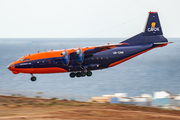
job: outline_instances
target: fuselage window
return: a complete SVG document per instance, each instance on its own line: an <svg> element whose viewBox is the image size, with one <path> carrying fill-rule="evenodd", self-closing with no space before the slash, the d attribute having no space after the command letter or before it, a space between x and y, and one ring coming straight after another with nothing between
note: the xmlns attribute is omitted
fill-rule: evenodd
<svg viewBox="0 0 180 120"><path fill-rule="evenodd" d="M52 64L52 60L48 60L48 64Z"/></svg>
<svg viewBox="0 0 180 120"><path fill-rule="evenodd" d="M100 58L103 59L103 57Z"/></svg>
<svg viewBox="0 0 180 120"><path fill-rule="evenodd" d="M97 60L99 59L98 57Z"/></svg>
<svg viewBox="0 0 180 120"><path fill-rule="evenodd" d="M105 58L108 59L108 57Z"/></svg>
<svg viewBox="0 0 180 120"><path fill-rule="evenodd" d="M94 60L94 58L91 59Z"/></svg>
<svg viewBox="0 0 180 120"><path fill-rule="evenodd" d="M39 64L39 61L36 62Z"/></svg>

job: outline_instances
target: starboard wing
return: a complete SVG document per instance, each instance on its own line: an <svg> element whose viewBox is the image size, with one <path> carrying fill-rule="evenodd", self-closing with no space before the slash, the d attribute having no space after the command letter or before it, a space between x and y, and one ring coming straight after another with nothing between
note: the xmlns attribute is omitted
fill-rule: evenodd
<svg viewBox="0 0 180 120"><path fill-rule="evenodd" d="M96 53L104 51L115 48L119 46L126 45L130 45L127 43L123 43L113 44L109 44L109 43L105 45L101 45L95 46L93 47L95 48L84 51L84 55L87 56L91 56Z"/></svg>

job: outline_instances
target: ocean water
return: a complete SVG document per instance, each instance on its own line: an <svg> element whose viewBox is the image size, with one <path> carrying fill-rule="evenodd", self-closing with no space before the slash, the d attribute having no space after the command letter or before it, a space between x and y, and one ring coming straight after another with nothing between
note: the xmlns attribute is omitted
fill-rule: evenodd
<svg viewBox="0 0 180 120"><path fill-rule="evenodd" d="M28 94L38 92L42 92L48 94L57 95L64 94L68 95L93 96L100 96L106 94L122 93L126 93L130 96L139 96L142 94L152 94L157 91L166 90L172 93L176 94L180 94L180 38L169 38L168 41L175 42L164 47L157 48L143 54L123 63L111 68L106 69L102 70L93 71L93 75L90 77L73 78L73 79L69 77L69 73L45 74L35 74L37 81L35 82L30 81L31 75L27 74L18 74L16 75L7 69L7 65L11 63L21 57L25 55L35 53L39 51L48 51L52 49L55 50L82 47L100 45L110 43L117 43L125 40L121 38L79 38L81 39L73 38L69 39L67 38L39 39L5 39L1 38L0 41L0 94L13 94L21 92L21 94Z"/></svg>

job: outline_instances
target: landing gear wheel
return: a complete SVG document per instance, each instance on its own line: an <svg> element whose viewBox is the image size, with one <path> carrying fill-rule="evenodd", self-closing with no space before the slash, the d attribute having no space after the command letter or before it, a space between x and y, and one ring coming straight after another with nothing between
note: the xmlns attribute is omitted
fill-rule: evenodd
<svg viewBox="0 0 180 120"><path fill-rule="evenodd" d="M77 72L76 75L76 77L81 77L81 72Z"/></svg>
<svg viewBox="0 0 180 120"><path fill-rule="evenodd" d="M86 76L86 72L81 72L81 76L83 77Z"/></svg>
<svg viewBox="0 0 180 120"><path fill-rule="evenodd" d="M87 76L92 76L92 72L91 71L87 71Z"/></svg>
<svg viewBox="0 0 180 120"><path fill-rule="evenodd" d="M76 73L71 73L68 75L72 78L74 78L76 75Z"/></svg>
<svg viewBox="0 0 180 120"><path fill-rule="evenodd" d="M36 81L36 77L34 76L32 76L31 79L31 81Z"/></svg>

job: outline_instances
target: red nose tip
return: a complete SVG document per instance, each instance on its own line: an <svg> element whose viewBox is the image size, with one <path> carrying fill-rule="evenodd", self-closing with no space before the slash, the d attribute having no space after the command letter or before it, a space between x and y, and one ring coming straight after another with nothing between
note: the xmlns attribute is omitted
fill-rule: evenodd
<svg viewBox="0 0 180 120"><path fill-rule="evenodd" d="M8 65L7 69L8 68L10 71L11 69L11 65Z"/></svg>

